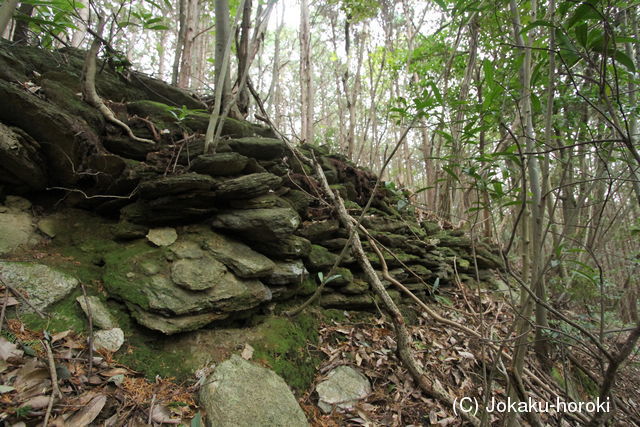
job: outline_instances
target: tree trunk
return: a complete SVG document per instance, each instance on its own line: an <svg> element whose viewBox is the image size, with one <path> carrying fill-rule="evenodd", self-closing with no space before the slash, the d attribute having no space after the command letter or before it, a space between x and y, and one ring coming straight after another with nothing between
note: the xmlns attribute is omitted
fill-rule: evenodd
<svg viewBox="0 0 640 427"><path fill-rule="evenodd" d="M17 6L19 0L5 0L0 9L0 36L7 39L9 38L8 30L10 21Z"/></svg>
<svg viewBox="0 0 640 427"><path fill-rule="evenodd" d="M229 6L228 0L216 0L215 5L216 43L215 41L215 70L216 92L220 91L221 97L221 110L225 108L231 97L230 72L230 65L228 60L225 67L224 61L226 46L230 36L230 25L229 21L230 17ZM220 76L223 76L222 81Z"/></svg>
<svg viewBox="0 0 640 427"><path fill-rule="evenodd" d="M22 19L16 21L13 37L13 41L19 44L28 44L28 22L26 19ZM23 17L31 17L34 9L34 5L27 3L21 3L18 9L18 14Z"/></svg>
<svg viewBox="0 0 640 427"><path fill-rule="evenodd" d="M300 67L301 101L302 112L301 113L301 138L303 142L313 143L314 139L313 122L313 83L311 65L310 32L308 0L301 0L300 37Z"/></svg>
<svg viewBox="0 0 640 427"><path fill-rule="evenodd" d="M178 12L179 16L179 25L173 64L172 71L172 77L171 81L173 85L177 85L179 76L181 58L183 52L186 29L187 4L187 0L179 0L179 8Z"/></svg>

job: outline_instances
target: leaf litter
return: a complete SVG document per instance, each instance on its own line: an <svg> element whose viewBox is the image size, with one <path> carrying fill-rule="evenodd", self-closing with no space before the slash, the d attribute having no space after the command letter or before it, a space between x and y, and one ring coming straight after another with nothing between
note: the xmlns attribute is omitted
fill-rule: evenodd
<svg viewBox="0 0 640 427"><path fill-rule="evenodd" d="M27 330L21 322L15 319L8 319L0 341L0 425L42 425L53 393L50 366L41 341L48 338L51 346L61 396L55 396L48 421L48 426L80 426L95 425L119 427L147 425L150 420L154 425L187 424L196 415L195 388L174 383L171 378L167 379L157 378L153 381L149 381L136 372L114 362L110 353L99 353L93 357L93 372L89 372L88 347L86 338L72 331L64 331L50 337L46 333ZM33 349L33 356L23 351L26 346Z"/></svg>

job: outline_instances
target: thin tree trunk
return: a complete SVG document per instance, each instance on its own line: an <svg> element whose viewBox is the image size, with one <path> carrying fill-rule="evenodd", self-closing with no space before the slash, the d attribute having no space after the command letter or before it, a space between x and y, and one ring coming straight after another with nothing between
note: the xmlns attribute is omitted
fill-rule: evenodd
<svg viewBox="0 0 640 427"><path fill-rule="evenodd" d="M301 0L300 31L300 60L301 110L301 137L304 142L313 143L314 139L313 104L313 82L311 64L310 29L309 18L308 0Z"/></svg>

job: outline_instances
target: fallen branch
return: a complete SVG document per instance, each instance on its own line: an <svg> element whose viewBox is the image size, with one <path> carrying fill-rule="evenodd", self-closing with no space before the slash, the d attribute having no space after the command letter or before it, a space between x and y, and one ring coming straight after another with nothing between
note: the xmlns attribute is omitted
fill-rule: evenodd
<svg viewBox="0 0 640 427"><path fill-rule="evenodd" d="M83 80L82 91L84 99L101 113L107 121L112 123L123 129L133 141L151 144L155 144L154 141L138 137L134 135L130 127L115 117L114 113L108 108L97 93L95 83L95 79L97 67L96 60L97 54L102 44L102 34L104 26L104 20L101 16L98 22L98 26L92 43L86 55L83 72Z"/></svg>
<svg viewBox="0 0 640 427"><path fill-rule="evenodd" d="M92 311L87 295L85 287L83 283L81 283L81 288L83 296L87 311L87 315L89 324L89 335L88 339L89 353L89 362L88 377L92 377L93 363L93 342L94 338L93 329L93 320Z"/></svg>

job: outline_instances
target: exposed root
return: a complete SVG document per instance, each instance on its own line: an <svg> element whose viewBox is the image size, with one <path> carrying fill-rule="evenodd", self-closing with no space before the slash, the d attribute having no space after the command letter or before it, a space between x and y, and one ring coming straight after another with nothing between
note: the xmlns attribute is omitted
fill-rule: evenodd
<svg viewBox="0 0 640 427"><path fill-rule="evenodd" d="M102 33L104 25L104 21L102 17L99 20L96 34L85 59L83 74L83 80L82 91L84 100L99 111L107 121L123 129L128 136L134 141L151 144L155 144L154 141L135 136L129 126L116 118L114 114L106 105L102 100L97 93L95 83L95 78L97 66L96 61L97 54L99 49L102 44Z"/></svg>

